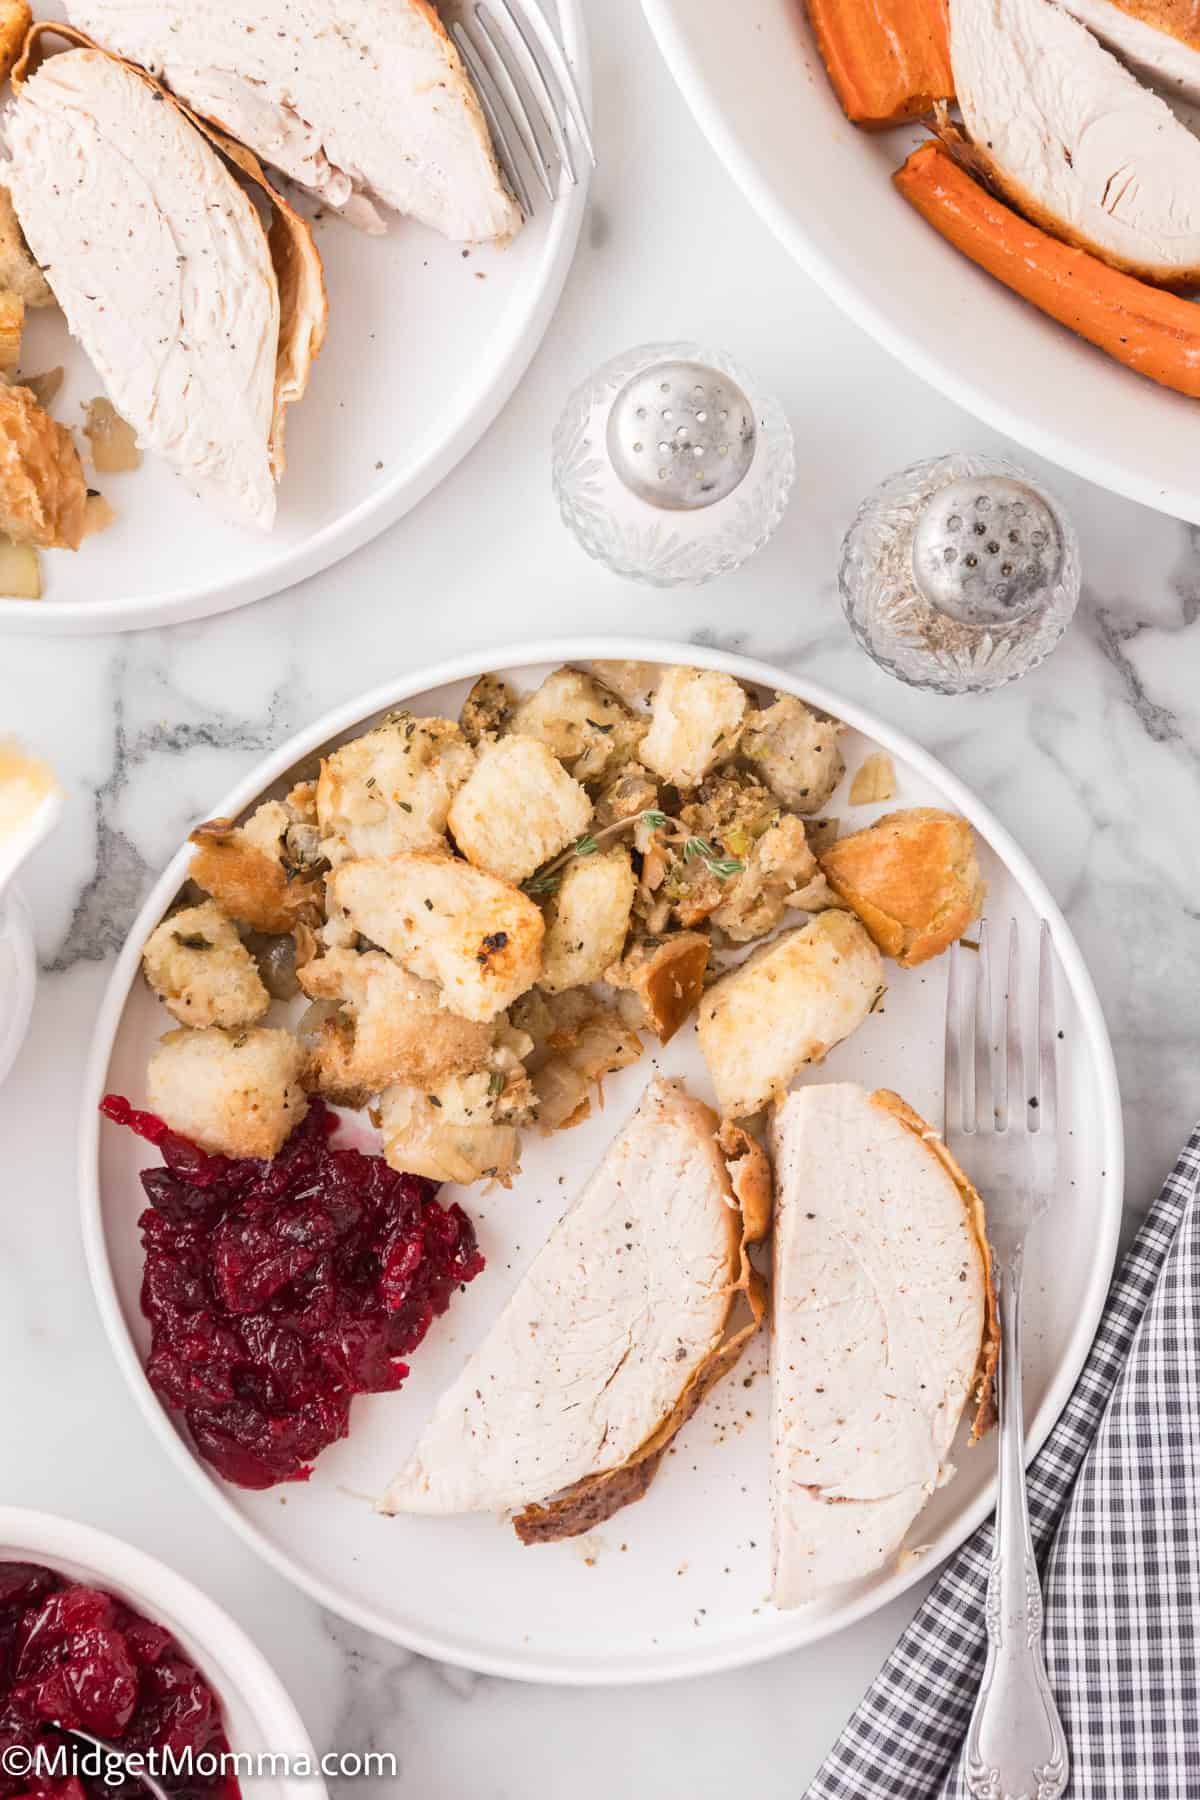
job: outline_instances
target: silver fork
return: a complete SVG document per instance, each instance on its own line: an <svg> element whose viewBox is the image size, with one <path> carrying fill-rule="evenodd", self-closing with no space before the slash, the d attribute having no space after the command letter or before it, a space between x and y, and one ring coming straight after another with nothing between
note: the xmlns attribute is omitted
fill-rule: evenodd
<svg viewBox="0 0 1200 1800"><path fill-rule="evenodd" d="M560 179L573 187L579 182L578 146L595 167L596 156L586 110L570 65L537 0L470 0L449 28L472 80L492 133L498 159L527 218L536 210L525 170L531 168L551 204L556 198Z"/></svg>
<svg viewBox="0 0 1200 1800"><path fill-rule="evenodd" d="M999 1380L1000 1414L995 1538L986 1599L987 1660L966 1740L964 1781L973 1800L1058 1800L1067 1786L1069 1766L1065 1735L1047 1675L1042 1644L1043 1601L1031 1534L1025 1481L1021 1335L1023 1261L1027 1232L1054 1196L1057 1170L1057 1082L1053 944L1047 923L1041 925L1036 1002L1037 1034L1035 1067L1027 1082L1023 1045L1020 937L1015 919L1009 931L1003 1055L993 1055L990 959L987 924L982 923L974 987L964 977L964 949L952 946L948 980L945 1065L945 1140L985 1199L998 1291L1001 1337Z"/></svg>

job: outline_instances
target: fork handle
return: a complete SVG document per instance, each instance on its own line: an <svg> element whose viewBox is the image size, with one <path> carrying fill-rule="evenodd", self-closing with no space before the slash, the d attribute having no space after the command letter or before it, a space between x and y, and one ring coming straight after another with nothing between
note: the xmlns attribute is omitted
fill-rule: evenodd
<svg viewBox="0 0 1200 1800"><path fill-rule="evenodd" d="M987 1660L966 1740L965 1783L972 1800L1057 1800L1066 1790L1069 1766L1066 1738L1047 1675L1042 1644L1043 1602L1029 1520L1024 1464L1021 1340L1023 1250L1015 1251L998 1275L1001 1334L1000 1377L999 1473L994 1546L986 1600Z"/></svg>

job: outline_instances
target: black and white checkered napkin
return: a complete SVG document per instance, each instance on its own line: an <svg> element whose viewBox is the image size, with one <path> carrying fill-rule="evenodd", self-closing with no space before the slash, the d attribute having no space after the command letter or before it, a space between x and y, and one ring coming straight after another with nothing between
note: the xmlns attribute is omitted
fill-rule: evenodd
<svg viewBox="0 0 1200 1800"><path fill-rule="evenodd" d="M1029 1473L1030 1511L1045 1590L1047 1664L1071 1748L1070 1800L1200 1800L1200 1198L1200 1134L1197 1128L1116 1276L1096 1339L1073 1395ZM993 1533L989 1522L949 1562L829 1755L805 1797L814 1800L963 1800L960 1756L986 1653L983 1610Z"/></svg>

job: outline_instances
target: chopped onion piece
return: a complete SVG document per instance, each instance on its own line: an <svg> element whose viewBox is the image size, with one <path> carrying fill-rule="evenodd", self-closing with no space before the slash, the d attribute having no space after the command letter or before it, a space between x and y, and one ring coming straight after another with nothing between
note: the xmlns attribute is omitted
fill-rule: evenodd
<svg viewBox="0 0 1200 1800"><path fill-rule="evenodd" d="M895 793L895 772L892 758L886 752L876 752L868 756L857 772L852 783L849 796L850 804L855 806L883 802L892 798Z"/></svg>
<svg viewBox="0 0 1200 1800"><path fill-rule="evenodd" d="M84 431L91 443L95 468L102 474L120 473L139 469L142 459L133 428L120 416L107 398L100 396L88 402L84 408L86 416Z"/></svg>
<svg viewBox="0 0 1200 1800"><path fill-rule="evenodd" d="M89 491L85 504L83 534L84 539L98 534L109 528L116 521L117 515L104 496L94 491Z"/></svg>
<svg viewBox="0 0 1200 1800"><path fill-rule="evenodd" d="M34 545L24 543L18 544L5 536L0 536L0 595L10 598L40 600L43 594L43 588L40 558Z"/></svg>

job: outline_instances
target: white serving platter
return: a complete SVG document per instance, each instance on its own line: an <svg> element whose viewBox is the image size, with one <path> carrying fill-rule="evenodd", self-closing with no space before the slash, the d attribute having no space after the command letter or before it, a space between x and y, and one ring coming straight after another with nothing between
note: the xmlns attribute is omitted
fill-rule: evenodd
<svg viewBox="0 0 1200 1800"><path fill-rule="evenodd" d="M1200 522L1200 481L1195 472L1194 446L1200 423L1198 404L1125 369L1003 288L942 240L893 190L890 177L924 134L918 127L871 134L848 124L832 89L799 0L641 0L666 62L716 153L779 240L838 306L899 360L961 406L1029 448L1100 485L1179 518Z"/></svg>
<svg viewBox="0 0 1200 1800"><path fill-rule="evenodd" d="M912 1534L924 1556L802 1610L780 1614L769 1605L765 1341L759 1341L681 1433L647 1497L585 1539L524 1549L507 1523L489 1517L382 1519L368 1505L402 1462L434 1400L487 1330L519 1276L635 1104L655 1065L712 1098L692 1027L605 1085L605 1106L579 1128L544 1141L528 1134L523 1172L510 1192L447 1189L475 1218L488 1267L428 1335L399 1394L356 1400L349 1439L323 1455L310 1482L253 1495L223 1484L208 1472L148 1385L141 1366L149 1335L140 1313L139 1169L158 1160L139 1139L101 1122L96 1108L106 1090L143 1101L145 1060L169 1020L139 976L139 950L187 876L185 847L157 883L121 954L101 1008L83 1094L80 1136L83 1235L94 1289L113 1351L153 1429L183 1474L272 1565L334 1611L391 1640L443 1660L506 1676L569 1683L649 1681L744 1664L826 1636L883 1605L954 1549L990 1508L993 1446L956 1453L960 1473L933 1501ZM845 719L850 774L872 747L892 752L900 784L893 805L937 803L967 815L979 834L993 917L1016 915L1030 934L1038 917L1050 919L1061 964L1063 1135L1060 1192L1032 1247L1026 1372L1031 1446L1039 1445L1067 1399L1094 1334L1115 1256L1122 1197L1122 1127L1113 1058L1094 988L1068 927L1026 856L971 792L903 735L803 678L705 648L624 640L575 640L479 654L391 682L328 715L278 750L211 811L235 816L315 764L318 753L397 705L454 716L475 675L495 669L526 690L561 663L622 656L721 668L763 688L787 690ZM806 1078L893 1086L933 1122L940 1123L944 962L907 972L891 967L886 1007ZM886 807L853 809L855 823L867 823ZM827 810L848 812L845 783Z"/></svg>
<svg viewBox="0 0 1200 1800"><path fill-rule="evenodd" d="M229 1746L236 1756L255 1759L255 1773L242 1781L243 1793L255 1800L328 1800L314 1746L291 1698L256 1646L227 1613L170 1567L124 1541L64 1517L30 1509L0 1506L0 1561L32 1562L50 1567L70 1580L98 1587L124 1601L148 1619L168 1630L203 1674L220 1702Z"/></svg>
<svg viewBox="0 0 1200 1800"><path fill-rule="evenodd" d="M539 211L508 247L461 247L406 219L393 219L385 238L369 237L331 215L315 223L330 300L329 334L303 403L288 416L288 462L275 529L269 535L222 522L160 459L147 455L137 473L94 479L119 513L117 524L75 553L47 552L42 557L46 591L42 602L0 598L0 632L80 634L161 625L223 612L287 588L344 558L401 518L436 486L478 441L517 387L550 322L573 258L587 197L587 158L579 156L581 180L552 206L540 195ZM62 422L81 427L81 405L104 390L55 309L30 313L21 367L27 375L62 364L67 378L53 411ZM557 0L560 37L586 102L591 98L581 0ZM63 18L59 0L34 1L38 17ZM311 217L320 210L293 192L292 200ZM396 600L405 601L401 573Z"/></svg>

